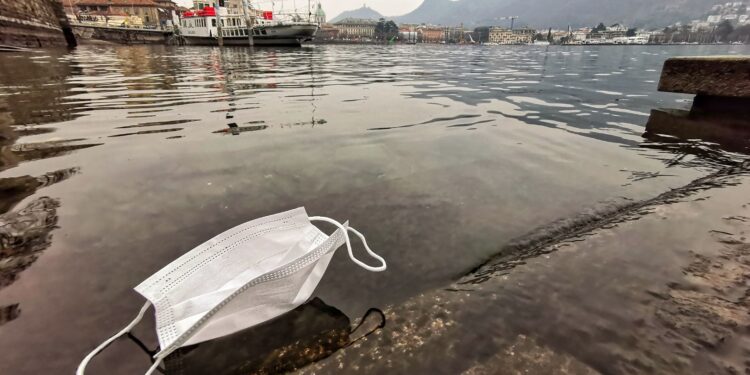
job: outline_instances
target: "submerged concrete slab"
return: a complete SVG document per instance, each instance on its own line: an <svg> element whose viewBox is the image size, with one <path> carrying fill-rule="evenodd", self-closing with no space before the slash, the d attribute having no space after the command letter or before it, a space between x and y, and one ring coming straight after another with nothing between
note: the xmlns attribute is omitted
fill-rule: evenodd
<svg viewBox="0 0 750 375"><path fill-rule="evenodd" d="M709 57L682 57L670 58L665 62L659 84L658 91L716 96L742 98L750 98L750 56L713 56Z"/></svg>
<svg viewBox="0 0 750 375"><path fill-rule="evenodd" d="M733 116L707 115L695 112L695 104L692 111L674 109L653 109L646 125L645 138L656 141L665 141L659 137L664 134L684 141L698 139L718 144L725 150L736 152L750 153L750 119L746 116Z"/></svg>

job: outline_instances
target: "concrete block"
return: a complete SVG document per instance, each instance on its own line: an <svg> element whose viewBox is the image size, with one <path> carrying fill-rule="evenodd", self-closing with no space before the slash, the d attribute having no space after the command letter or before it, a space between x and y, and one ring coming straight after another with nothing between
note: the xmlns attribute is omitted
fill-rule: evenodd
<svg viewBox="0 0 750 375"><path fill-rule="evenodd" d="M659 91L712 96L743 98L750 98L750 56L713 56L709 57L684 57L670 58L665 62L659 84Z"/></svg>

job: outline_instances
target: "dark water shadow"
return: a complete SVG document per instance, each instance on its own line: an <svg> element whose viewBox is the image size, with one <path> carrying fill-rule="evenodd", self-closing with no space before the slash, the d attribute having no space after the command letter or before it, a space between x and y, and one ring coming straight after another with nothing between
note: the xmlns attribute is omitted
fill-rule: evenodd
<svg viewBox="0 0 750 375"><path fill-rule="evenodd" d="M168 129L152 130L127 133L117 134L109 136L110 137L121 137L137 135L144 135L160 133L166 133L180 131L184 129L182 128L170 128Z"/></svg>
<svg viewBox="0 0 750 375"><path fill-rule="evenodd" d="M385 127L371 128L367 130L373 131L384 130L390 130L404 128L408 128L422 125L426 125L438 123L448 122L463 119L471 119L480 117L482 115L468 114L459 115L450 117L440 117L418 123Z"/></svg>
<svg viewBox="0 0 750 375"><path fill-rule="evenodd" d="M9 286L19 279L19 274L31 266L51 244L52 238L51 232L57 227L58 216L57 209L60 205L58 200L47 197L41 197L34 200L18 211L10 212L0 215L0 290ZM0 326L19 317L21 310L18 303L0 306Z"/></svg>
<svg viewBox="0 0 750 375"><path fill-rule="evenodd" d="M349 318L339 310L326 304L320 298L315 298L285 314L269 321L230 335L180 349L173 353L165 359L163 373L168 374L200 375L205 374L265 374L290 372L325 358L338 351L371 334L385 326L385 315L378 309L370 309L353 328ZM135 336L130 335L130 339L136 343L151 358L159 349L150 349Z"/></svg>
<svg viewBox="0 0 750 375"><path fill-rule="evenodd" d="M60 205L59 200L48 197L40 197L30 202L23 208L12 212L16 205L42 188L61 182L79 173L79 168L71 168L48 173L37 177L27 176L0 179L0 291L18 280L20 273L30 267L51 244L52 238L51 232L57 228L57 209ZM0 326L19 317L22 312L18 303L0 306Z"/></svg>
<svg viewBox="0 0 750 375"><path fill-rule="evenodd" d="M24 199L36 193L38 189L46 187L65 180L79 173L79 168L70 168L51 172L36 177L28 176L24 176L5 178L0 179L0 215L4 214L8 212Z"/></svg>
<svg viewBox="0 0 750 375"><path fill-rule="evenodd" d="M131 128L150 127L154 126L173 125L183 124L187 123L201 121L200 119L184 119L180 120L163 121L151 122L147 122L131 125L116 127L116 129L125 129Z"/></svg>
<svg viewBox="0 0 750 375"><path fill-rule="evenodd" d="M218 130L211 132L214 134L235 135L239 135L240 133L249 132L259 131L268 129L270 127L267 125L260 125L241 127L234 123L230 123L228 128Z"/></svg>
<svg viewBox="0 0 750 375"><path fill-rule="evenodd" d="M653 109L647 123L643 136L647 141L639 147L665 151L670 154L674 154L674 158L661 160L668 166L680 165L695 168L719 168L730 165L734 165L750 159L750 108L746 108L743 113L705 113L673 109Z"/></svg>
<svg viewBox="0 0 750 375"><path fill-rule="evenodd" d="M635 148L661 151L656 155L646 155L662 162L668 167L678 166L712 171L709 175L695 180L683 186L669 190L653 198L641 201L632 201L625 199L605 203L573 217L560 220L538 228L527 235L512 242L498 251L497 255L468 274L456 285L480 284L496 277L506 275L516 266L524 264L524 260L549 253L571 242L579 242L601 229L610 229L626 221L636 220L652 212L654 207L686 201L693 195L706 190L740 185L740 177L750 175L750 129L745 125L750 125L750 112L728 120L724 115L712 115L703 113L697 118L684 111L670 110L653 110L646 131L642 136L647 140ZM658 177L669 176L661 173L641 172L631 172L629 180L634 181Z"/></svg>
<svg viewBox="0 0 750 375"><path fill-rule="evenodd" d="M65 140L34 143L23 143L15 144L9 148L15 157L17 162L23 162L44 159L66 155L74 151L102 145L102 143L86 143L80 144L75 142L83 141L85 139L73 139L69 140Z"/></svg>

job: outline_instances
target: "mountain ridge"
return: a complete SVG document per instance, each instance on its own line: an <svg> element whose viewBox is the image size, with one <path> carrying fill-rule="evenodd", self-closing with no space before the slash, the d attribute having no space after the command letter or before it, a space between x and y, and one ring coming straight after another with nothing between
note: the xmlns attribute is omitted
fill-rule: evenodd
<svg viewBox="0 0 750 375"><path fill-rule="evenodd" d="M373 9L366 6L356 9L345 11L335 17L328 22L335 23L348 18L357 19L368 19L377 20L384 17L383 15Z"/></svg>
<svg viewBox="0 0 750 375"><path fill-rule="evenodd" d="M679 21L683 22L704 17L713 5L721 2L716 0L572 0L565 1L554 0L425 0L414 10L404 15L395 17L386 17L400 23L424 23L442 25L486 26L491 25L505 26L510 22L500 18L511 16L519 16L515 24L519 26L527 25L535 28L552 27L563 28L569 25L573 27L594 26L600 22L607 24L621 23L629 26L640 27L663 27ZM377 19L384 16L370 8L363 7L358 9L344 12L331 21L333 23L345 18L354 18Z"/></svg>

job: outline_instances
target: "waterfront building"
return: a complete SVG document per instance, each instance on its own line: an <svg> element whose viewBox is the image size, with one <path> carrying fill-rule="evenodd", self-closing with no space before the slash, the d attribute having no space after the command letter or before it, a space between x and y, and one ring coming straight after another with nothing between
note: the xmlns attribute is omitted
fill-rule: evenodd
<svg viewBox="0 0 750 375"><path fill-rule="evenodd" d="M749 5L745 2L728 2L723 4L718 4L712 7L708 13L706 20L709 24L714 25L726 20L736 24L744 24L747 18Z"/></svg>
<svg viewBox="0 0 750 375"><path fill-rule="evenodd" d="M108 18L111 16L135 16L139 18L144 26L151 27L163 26L167 22L172 20L172 14L178 7L170 0L79 0L75 5L77 15L85 17L90 15Z"/></svg>
<svg viewBox="0 0 750 375"><path fill-rule="evenodd" d="M402 42L411 43L415 43L419 41L419 36L417 30L419 25L409 24L400 24L399 27L399 38Z"/></svg>
<svg viewBox="0 0 750 375"><path fill-rule="evenodd" d="M459 27L444 27L444 33L443 40L447 43L464 43L464 30L463 25Z"/></svg>
<svg viewBox="0 0 750 375"><path fill-rule="evenodd" d="M509 45L522 44L531 44L535 33L535 30L526 28L513 30L497 27L491 27L489 33L489 42L493 44Z"/></svg>
<svg viewBox="0 0 750 375"><path fill-rule="evenodd" d="M591 32L586 39L593 41L609 42L614 39L618 38L622 38L626 37L627 32L628 28L626 26L619 24L615 24L608 27L604 30L599 30Z"/></svg>
<svg viewBox="0 0 750 375"><path fill-rule="evenodd" d="M329 24L325 23L320 25L320 27L315 37L315 41L329 41L339 39L340 30L336 26Z"/></svg>
<svg viewBox="0 0 750 375"><path fill-rule="evenodd" d="M423 43L445 43L445 31L443 27L431 26L420 26L418 30L418 34L420 35L420 38Z"/></svg>
<svg viewBox="0 0 750 375"><path fill-rule="evenodd" d="M359 19L347 18L335 23L335 27L339 30L338 34L341 39L373 39L374 37L377 21L368 19Z"/></svg>

